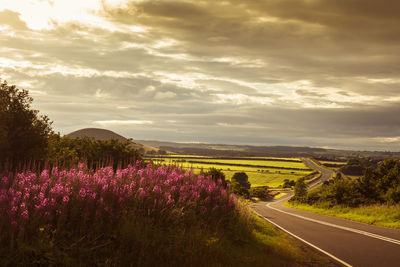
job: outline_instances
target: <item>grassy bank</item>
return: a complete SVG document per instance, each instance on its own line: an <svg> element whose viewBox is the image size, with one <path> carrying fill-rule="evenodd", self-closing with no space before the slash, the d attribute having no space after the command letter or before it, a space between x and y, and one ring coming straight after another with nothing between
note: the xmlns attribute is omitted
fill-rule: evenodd
<svg viewBox="0 0 400 267"><path fill-rule="evenodd" d="M313 212L320 214L338 217L369 224L393 228L400 229L400 205L394 205L390 206L386 205L377 205L363 206L355 208L346 207L340 206L336 206L330 207L328 203L322 203L314 205L311 205L293 202L287 202L283 205L294 208L308 211Z"/></svg>
<svg viewBox="0 0 400 267"><path fill-rule="evenodd" d="M246 243L239 245L237 243L226 246L221 244L220 249L229 255L229 261L225 262L222 266L335 266L332 261L324 256L322 256L299 241L276 229L269 223L263 219L253 214L252 213L253 229L251 236Z"/></svg>

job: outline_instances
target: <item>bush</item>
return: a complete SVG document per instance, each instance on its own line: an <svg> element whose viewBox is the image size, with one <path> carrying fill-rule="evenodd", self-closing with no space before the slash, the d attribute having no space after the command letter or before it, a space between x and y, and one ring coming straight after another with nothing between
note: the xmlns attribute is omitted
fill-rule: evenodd
<svg viewBox="0 0 400 267"><path fill-rule="evenodd" d="M269 192L268 187L253 187L255 188L251 188L249 192L250 196L251 197L255 197L265 201L270 200L274 197L269 194Z"/></svg>
<svg viewBox="0 0 400 267"><path fill-rule="evenodd" d="M294 199L299 200L301 200L300 201L305 199L307 195L307 185L304 178L299 178L301 179L298 179L295 185L294 190Z"/></svg>
<svg viewBox="0 0 400 267"><path fill-rule="evenodd" d="M234 194L240 195L246 198L249 198L250 195L249 190L251 186L250 182L248 181L248 177L246 173L242 172L238 172L234 174L231 180L231 188Z"/></svg>
<svg viewBox="0 0 400 267"><path fill-rule="evenodd" d="M285 179L282 187L285 188L290 188L294 186L295 186L296 182L293 180Z"/></svg>

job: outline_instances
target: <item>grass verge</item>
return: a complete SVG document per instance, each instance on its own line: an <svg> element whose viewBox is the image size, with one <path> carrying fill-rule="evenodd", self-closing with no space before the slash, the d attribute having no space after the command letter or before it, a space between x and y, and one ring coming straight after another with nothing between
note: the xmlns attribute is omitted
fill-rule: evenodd
<svg viewBox="0 0 400 267"><path fill-rule="evenodd" d="M251 215L254 224L251 239L239 246L237 244L228 246L224 245L222 249L229 254L233 256L232 257L226 266L337 266L328 258L321 255L299 241L277 229L265 220L254 214Z"/></svg>
<svg viewBox="0 0 400 267"><path fill-rule="evenodd" d="M289 207L308 211L320 214L338 217L369 224L393 228L400 229L400 205L376 205L362 206L355 208L339 206L334 206L330 208L329 203L321 203L317 205L311 205L293 202L287 202L283 204Z"/></svg>

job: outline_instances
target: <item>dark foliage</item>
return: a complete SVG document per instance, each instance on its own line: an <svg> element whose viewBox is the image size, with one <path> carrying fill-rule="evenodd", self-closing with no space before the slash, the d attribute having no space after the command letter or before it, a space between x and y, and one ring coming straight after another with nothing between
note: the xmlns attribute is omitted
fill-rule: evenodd
<svg viewBox="0 0 400 267"><path fill-rule="evenodd" d="M306 198L307 196L307 185L304 178L299 178L295 184L294 191L294 199L296 200L300 200L300 201Z"/></svg>
<svg viewBox="0 0 400 267"><path fill-rule="evenodd" d="M374 168L377 166L378 160L368 159L350 159L347 163L347 164L341 167L340 170L343 173L347 175L358 176L359 176L363 175L367 168Z"/></svg>
<svg viewBox="0 0 400 267"><path fill-rule="evenodd" d="M221 182L224 187L226 188L227 182L226 184L226 179L225 175L222 170L219 170L215 168L210 168L206 173L205 171L204 176L211 176L212 180L217 183Z"/></svg>
<svg viewBox="0 0 400 267"><path fill-rule="evenodd" d="M283 188L290 188L294 186L295 186L296 182L293 180L285 179L283 184Z"/></svg>
<svg viewBox="0 0 400 267"><path fill-rule="evenodd" d="M39 116L39 111L31 108L31 104L33 100L29 95L28 91L19 89L15 85L9 86L6 81L0 84L0 162L9 161L11 165L28 160L42 160L46 155L49 135L52 133L51 122L47 116Z"/></svg>
<svg viewBox="0 0 400 267"><path fill-rule="evenodd" d="M268 187L254 187L249 190L250 197L253 197L258 198L261 200L265 201L273 199L273 196L271 195L269 190Z"/></svg>
<svg viewBox="0 0 400 267"><path fill-rule="evenodd" d="M84 137L82 138L70 138L66 136L61 137L60 135L52 135L49 144L49 153L48 157L50 162L69 167L83 161L90 167L96 168L100 166L111 165L116 169L118 167L125 167L129 164L141 159L141 156L138 150L133 147L129 140L125 141L120 141L115 139L103 140L97 140L93 138Z"/></svg>
<svg viewBox="0 0 400 267"><path fill-rule="evenodd" d="M250 182L248 181L248 177L246 173L244 172L238 172L234 174L231 180L231 186L233 193L249 198L250 196L249 190L251 186Z"/></svg>
<svg viewBox="0 0 400 267"><path fill-rule="evenodd" d="M52 131L50 119L46 116L39 115L39 111L31 108L31 104L33 100L28 91L19 89L15 85L9 86L6 82L0 83L0 169L11 170L15 171L34 168L38 171L48 164L69 167L83 161L90 167L95 167L113 164L114 170L118 165L124 167L129 163L141 159L138 151L134 148L129 140L121 141L114 139L101 141L89 138L82 138L72 139L66 136L62 137Z"/></svg>
<svg viewBox="0 0 400 267"><path fill-rule="evenodd" d="M339 175L334 179L327 181L319 188L309 193L305 198L296 200L310 204L321 202L326 202L331 203L332 206L337 205L341 205L354 207L366 204L393 204L400 203L400 160L388 159L378 164L376 168L369 168L365 170L365 174L361 177L355 180L347 179Z"/></svg>

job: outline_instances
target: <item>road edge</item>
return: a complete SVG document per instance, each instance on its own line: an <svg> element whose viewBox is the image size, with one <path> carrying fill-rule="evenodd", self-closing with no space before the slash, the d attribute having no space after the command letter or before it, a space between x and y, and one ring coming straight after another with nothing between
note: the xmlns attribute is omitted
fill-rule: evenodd
<svg viewBox="0 0 400 267"><path fill-rule="evenodd" d="M286 233L302 242L321 253L322 253L334 260L335 262L340 264L341 266L352 267L354 267L353 266L346 262L333 255L328 252L309 242L292 233L281 226L275 223L259 213L253 209L251 209L256 215L270 223L280 230Z"/></svg>

